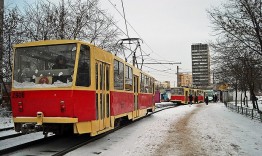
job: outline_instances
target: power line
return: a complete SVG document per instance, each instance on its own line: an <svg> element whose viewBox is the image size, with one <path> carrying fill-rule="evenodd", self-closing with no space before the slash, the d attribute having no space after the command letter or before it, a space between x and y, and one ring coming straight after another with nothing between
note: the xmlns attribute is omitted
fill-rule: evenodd
<svg viewBox="0 0 262 156"><path fill-rule="evenodd" d="M172 64L170 65L177 64L181 64L181 62L158 62L156 63L151 62L147 63L142 63L145 64ZM138 64L140 64L139 62Z"/></svg>
<svg viewBox="0 0 262 156"><path fill-rule="evenodd" d="M89 0L88 1L95 7L96 7L97 10L105 17L110 21L112 21L112 22L122 33L123 31L123 35L124 33L128 38L128 35L121 29L115 24L116 23L111 20L113 19L109 19L102 11Z"/></svg>
<svg viewBox="0 0 262 156"><path fill-rule="evenodd" d="M126 22L138 36L142 39L142 37L140 35L128 21L126 19ZM115 8L115 9L120 15L122 17L125 19L125 18L121 13L116 7L110 0L107 1ZM154 53L159 56L163 58L162 56L154 52L154 50L143 40L146 45L151 51L153 53ZM142 53L143 51L147 56L147 52L146 54L142 49Z"/></svg>
<svg viewBox="0 0 262 156"><path fill-rule="evenodd" d="M161 72L168 74L176 74L174 73L167 72L167 71L172 69L161 70L157 69L144 65L144 66L148 68L156 71Z"/></svg>

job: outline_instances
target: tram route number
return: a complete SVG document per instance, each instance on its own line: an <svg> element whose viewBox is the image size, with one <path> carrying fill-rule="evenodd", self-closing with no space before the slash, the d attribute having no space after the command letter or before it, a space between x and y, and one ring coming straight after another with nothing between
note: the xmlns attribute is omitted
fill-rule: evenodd
<svg viewBox="0 0 262 156"><path fill-rule="evenodd" d="M24 92L15 92L12 94L12 98L24 98Z"/></svg>

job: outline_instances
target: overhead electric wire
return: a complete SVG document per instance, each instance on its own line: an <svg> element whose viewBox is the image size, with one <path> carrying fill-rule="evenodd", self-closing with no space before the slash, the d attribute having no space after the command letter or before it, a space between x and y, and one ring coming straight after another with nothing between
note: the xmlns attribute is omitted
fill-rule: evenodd
<svg viewBox="0 0 262 156"><path fill-rule="evenodd" d="M110 21L111 20L113 24L122 32L128 37L128 35L120 28L116 25L114 21L113 22L111 18L110 20L102 11L89 0L88 1L95 7L96 7L97 10L105 17Z"/></svg>
<svg viewBox="0 0 262 156"><path fill-rule="evenodd" d="M165 72L168 70L161 70L157 69L144 65L144 66L148 68L159 72L163 72L169 74L176 74L174 73ZM167 69L170 70L172 69Z"/></svg>
<svg viewBox="0 0 262 156"><path fill-rule="evenodd" d="M120 15L120 16L126 20L126 22L138 36L142 39L142 37L140 35L134 28L126 19L116 7L110 0L107 1L115 8L115 9ZM144 42L151 51L153 53L154 53L163 58L162 56L154 52L152 48L143 40ZM147 56L148 54L142 50L142 52L146 54ZM157 62L159 62L154 59L154 58L150 57L151 58ZM162 65L165 67L167 66Z"/></svg>

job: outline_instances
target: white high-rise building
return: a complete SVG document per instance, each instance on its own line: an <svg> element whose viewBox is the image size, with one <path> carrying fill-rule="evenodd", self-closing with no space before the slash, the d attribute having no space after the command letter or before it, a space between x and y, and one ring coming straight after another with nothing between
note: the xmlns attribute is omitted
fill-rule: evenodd
<svg viewBox="0 0 262 156"><path fill-rule="evenodd" d="M204 44L199 43L195 44L192 44L191 47L192 66L192 74L193 86L199 88L207 88L210 84L210 53L208 44Z"/></svg>

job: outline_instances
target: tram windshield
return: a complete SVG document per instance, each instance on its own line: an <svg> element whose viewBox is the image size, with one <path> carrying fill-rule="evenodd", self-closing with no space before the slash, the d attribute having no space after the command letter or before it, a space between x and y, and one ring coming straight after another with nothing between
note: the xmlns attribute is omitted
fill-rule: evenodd
<svg viewBox="0 0 262 156"><path fill-rule="evenodd" d="M62 44L60 45L46 45L42 46L22 47L16 49L14 60L14 88L33 88L54 87L67 87L72 86L72 77L75 62L76 52L76 44Z"/></svg>
<svg viewBox="0 0 262 156"><path fill-rule="evenodd" d="M172 88L171 90L171 94L174 95L184 95L184 91L183 88Z"/></svg>

